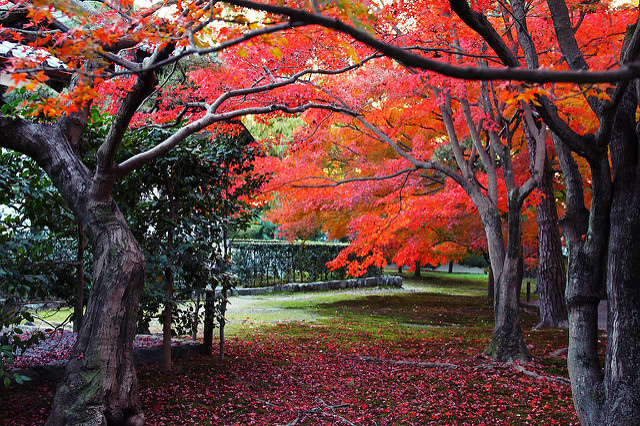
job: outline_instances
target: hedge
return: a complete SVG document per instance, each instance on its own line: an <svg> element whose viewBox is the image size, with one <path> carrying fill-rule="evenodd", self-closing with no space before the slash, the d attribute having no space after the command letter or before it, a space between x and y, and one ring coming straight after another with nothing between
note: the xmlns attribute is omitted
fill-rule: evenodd
<svg viewBox="0 0 640 426"><path fill-rule="evenodd" d="M331 270L327 267L327 263L334 259L340 251L349 245L345 243L335 243L300 241L290 243L282 240L235 240L230 244L232 263L231 272L238 276L239 286L246 287L267 286L295 282L309 282L325 280L340 280L346 278L346 268ZM365 276L373 276L378 275L382 272L377 268L370 268Z"/></svg>

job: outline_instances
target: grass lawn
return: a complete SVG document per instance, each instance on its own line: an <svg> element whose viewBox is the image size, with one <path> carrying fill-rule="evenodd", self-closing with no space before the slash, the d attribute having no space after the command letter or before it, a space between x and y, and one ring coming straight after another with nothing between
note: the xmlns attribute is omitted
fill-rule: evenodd
<svg viewBox="0 0 640 426"><path fill-rule="evenodd" d="M404 289L373 289L317 293L278 294L231 298L228 354L223 362L197 357L176 362L173 372L163 375L155 365L146 365L139 369L140 390L148 424L275 425L330 425L335 424L384 425L577 424L569 386L561 382L536 379L509 366L495 364L481 354L491 338L493 313L484 293L486 277L429 273L421 280L405 279ZM524 312L522 321L525 338L535 359L524 367L529 371L550 378L567 377L565 359L550 356L551 351L567 346L567 330L531 331L538 320L536 314ZM53 384L3 390L0 400L0 424L39 424L45 419L54 390Z"/></svg>

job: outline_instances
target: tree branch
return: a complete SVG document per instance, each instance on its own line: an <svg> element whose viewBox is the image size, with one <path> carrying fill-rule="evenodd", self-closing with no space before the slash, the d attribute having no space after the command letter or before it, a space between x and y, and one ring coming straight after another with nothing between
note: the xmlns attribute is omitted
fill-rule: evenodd
<svg viewBox="0 0 640 426"><path fill-rule="evenodd" d="M277 6L246 0L225 0L226 3L250 9L288 16L294 25L318 25L344 33L356 40L375 49L407 66L438 73L445 76L459 79L472 80L509 80L539 83L562 82L585 83L608 83L631 80L640 77L640 59L614 70L608 71L563 71L515 68L521 64L510 60L506 63L508 68L488 68L466 67L457 66L429 59L408 51L401 47L389 44L374 37L364 31L358 29L339 20L321 15L317 15L301 10L283 6ZM491 46L504 62L508 57L504 47L499 46L495 37L487 32L479 35L486 36ZM457 0L449 2L454 6L467 4L466 0ZM477 18L481 21L484 16L479 14ZM513 59L513 55L509 50L509 54Z"/></svg>
<svg viewBox="0 0 640 426"><path fill-rule="evenodd" d="M158 81L157 76L152 72L148 72L138 76L131 91L126 95L113 119L111 127L104 141L99 148L96 155L98 162L94 179L92 184L91 191L94 196L98 200L102 200L110 195L112 186L115 178L114 172L114 160L116 153L134 115L137 110L144 100L154 91ZM170 55L174 48L171 44L156 52L149 60L151 62L161 60Z"/></svg>
<svg viewBox="0 0 640 426"><path fill-rule="evenodd" d="M191 135L196 133L215 123L220 122L227 121L247 115L258 114L265 114L279 111L291 114L300 113L313 108L339 112L348 115L353 115L353 112L333 105L313 103L308 103L292 107L277 104L261 107L250 107L217 114L213 113L211 107L205 116L183 127L172 135L156 146L146 151L133 156L116 166L114 173L115 177L121 177L129 173L133 170L158 158L168 152Z"/></svg>
<svg viewBox="0 0 640 426"><path fill-rule="evenodd" d="M312 176L303 179L313 179L324 180L332 182L331 184L315 185L292 185L292 187L297 188L317 188L336 187L345 184L354 182L371 181L380 181L394 178L402 175L406 173L411 173L420 169L417 167L411 167L399 171L389 175L379 176L365 177L351 178L340 180L336 180L328 177L316 176Z"/></svg>

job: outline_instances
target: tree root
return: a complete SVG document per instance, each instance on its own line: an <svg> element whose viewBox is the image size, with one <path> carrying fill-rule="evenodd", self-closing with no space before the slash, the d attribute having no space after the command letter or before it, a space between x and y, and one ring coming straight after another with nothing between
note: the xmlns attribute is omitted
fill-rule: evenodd
<svg viewBox="0 0 640 426"><path fill-rule="evenodd" d="M346 424L355 426L355 424L342 416L335 413L336 409L350 406L352 404L343 404L331 405L326 403L320 398L316 398L316 402L320 405L307 410L298 409L298 417L283 426L294 426L305 421L306 417L314 417L312 416L330 418ZM272 406L277 406L265 401L260 401Z"/></svg>
<svg viewBox="0 0 640 426"><path fill-rule="evenodd" d="M458 366L454 364L446 363L423 362L396 360L364 356L365 357L347 357L347 359L358 361L370 362L385 363L407 366L414 366L428 368L442 368L446 369L457 368Z"/></svg>
<svg viewBox="0 0 640 426"><path fill-rule="evenodd" d="M522 365L514 364L513 363L512 368L519 372L534 378L538 380L543 380L562 384L570 386L571 384L570 380L562 377L547 376L543 376L536 373L532 371L525 369Z"/></svg>
<svg viewBox="0 0 640 426"><path fill-rule="evenodd" d="M538 380L543 380L551 382L558 383L571 386L570 380L562 377L548 376L541 375L527 369L521 365L513 363L506 365L479 365L472 368L479 370L507 369L512 368L517 371L529 376ZM396 360L385 359L372 357L347 357L350 359L358 361L369 362L387 363L406 366L414 366L428 368L438 368L445 369L460 368L457 365L448 363L440 363L420 362Z"/></svg>
<svg viewBox="0 0 640 426"><path fill-rule="evenodd" d="M564 348L558 349L553 351L549 353L549 356L556 358L559 358L568 353L568 347L566 347Z"/></svg>

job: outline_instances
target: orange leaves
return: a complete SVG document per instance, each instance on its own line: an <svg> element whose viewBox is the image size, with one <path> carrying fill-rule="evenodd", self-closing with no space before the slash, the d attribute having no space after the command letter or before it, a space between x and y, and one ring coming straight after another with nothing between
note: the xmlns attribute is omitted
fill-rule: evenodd
<svg viewBox="0 0 640 426"><path fill-rule="evenodd" d="M512 105L521 102L538 106L542 105L536 100L540 96L548 96L548 91L543 88L539 86L534 86L532 87L525 87L518 91L513 92L505 91L500 92L499 99L508 105Z"/></svg>
<svg viewBox="0 0 640 426"><path fill-rule="evenodd" d="M27 16L33 23L38 24L45 22L49 22L54 19L52 14L53 8L45 2L33 2L32 6L28 8ZM46 7L40 7L42 6L48 6Z"/></svg>
<svg viewBox="0 0 640 426"><path fill-rule="evenodd" d="M27 73L16 72L10 74L10 79L12 83L13 87L17 87L23 84L25 84L29 82L29 78Z"/></svg>

